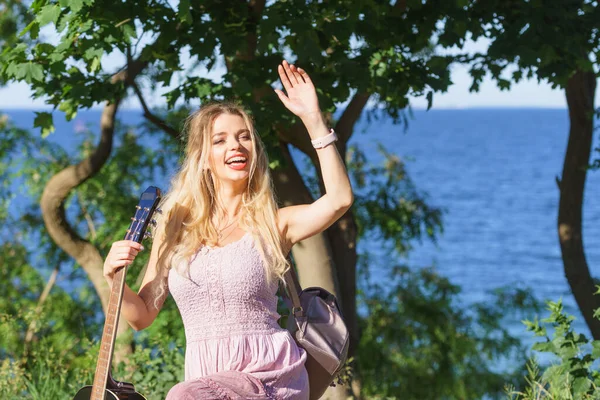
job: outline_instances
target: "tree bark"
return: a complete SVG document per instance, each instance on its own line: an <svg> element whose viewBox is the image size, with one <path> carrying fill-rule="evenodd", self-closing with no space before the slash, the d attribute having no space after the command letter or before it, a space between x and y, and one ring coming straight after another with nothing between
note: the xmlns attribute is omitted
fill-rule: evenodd
<svg viewBox="0 0 600 400"><path fill-rule="evenodd" d="M297 243L292 249L292 254L295 262L298 267L298 275L301 287L320 286L333 293L337 296L339 291L335 276L335 272L332 260L331 250L324 232ZM277 169L273 174L273 180L277 196L283 206L312 203L314 200L305 185L292 159L286 144L281 143L281 147L285 159L286 167Z"/></svg>
<svg viewBox="0 0 600 400"><path fill-rule="evenodd" d="M337 279L340 286L344 316L350 330L351 338L349 349L349 355L353 356L360 340L360 333L358 327L358 319L356 305L356 273L357 255L356 244L358 231L352 210L348 210L328 231L328 235L332 250L334 260L336 267ZM352 135L355 125L368 101L370 94L361 92L357 92L353 97L336 124L335 129L339 133L340 139L338 149L343 160L345 161L347 149L347 144Z"/></svg>
<svg viewBox="0 0 600 400"><path fill-rule="evenodd" d="M335 271L340 290L344 318L350 332L350 338L349 355L354 355L356 349L360 338L356 305L356 275L357 253L356 249L357 229L352 210L348 210L327 232L334 262L337 267Z"/></svg>
<svg viewBox="0 0 600 400"><path fill-rule="evenodd" d="M570 124L569 138L563 166L562 179L558 181L560 194L558 218L558 234L560 243L565 274L579 308L582 313L594 339L600 339L600 322L593 317L594 310L600 307L600 297L594 296L595 286L586 260L582 235L582 210L585 182L591 149L593 133L594 98L596 86L596 78L593 72L586 72L579 70L569 79L566 88L566 96L569 110Z"/></svg>
<svg viewBox="0 0 600 400"><path fill-rule="evenodd" d="M70 225L66 218L64 203L71 192L78 186L96 174L106 162L111 152L118 101L111 103L107 103L101 117L101 132L99 144L94 152L87 158L78 164L69 166L52 177L46 185L40 201L44 222L51 237L56 244L80 264L88 276L101 301L103 312L105 313L111 293L103 275L103 258L96 247L88 241L80 237ZM131 344L121 338L130 329L127 322L122 316L119 320L117 334L120 338L114 352L114 359L116 363L125 360L127 354L131 353Z"/></svg>
<svg viewBox="0 0 600 400"><path fill-rule="evenodd" d="M105 312L110 292L103 276L103 259L94 245L79 236L69 224L66 218L64 204L71 191L96 174L105 163L111 153L114 130L115 115L118 107L118 102L105 105L101 119L101 132L99 144L95 151L87 158L78 164L69 166L52 177L46 185L40 201L44 222L53 241L62 249L79 263L88 275L101 300L102 306Z"/></svg>

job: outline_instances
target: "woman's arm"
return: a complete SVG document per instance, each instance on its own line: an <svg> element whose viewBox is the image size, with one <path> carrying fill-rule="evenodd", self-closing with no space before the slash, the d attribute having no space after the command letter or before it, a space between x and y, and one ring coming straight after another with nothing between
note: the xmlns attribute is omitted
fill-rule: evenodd
<svg viewBox="0 0 600 400"><path fill-rule="evenodd" d="M166 276L158 276L158 250L160 246L160 241L157 237L154 241L150 258L139 292L137 294L127 285L125 285L121 308L121 312L132 328L139 331L151 325L157 316L167 295L166 289L162 298L157 301L157 307L155 307L155 298L159 285L166 285ZM113 243L104 265L104 275L110 287L112 287L114 270L125 265L131 264L141 249L141 245L135 241L124 240Z"/></svg>
<svg viewBox="0 0 600 400"><path fill-rule="evenodd" d="M325 188L325 194L311 204L286 207L279 210L279 219L280 229L285 235L285 239L293 245L297 242L321 232L330 226L344 214L350 207L353 201L352 189L344 163L335 145L331 144L323 148L316 149ZM329 131L322 117L313 83L305 71L284 61L278 68L279 74L287 95L277 89L276 92L285 106L302 120L312 140L328 135Z"/></svg>

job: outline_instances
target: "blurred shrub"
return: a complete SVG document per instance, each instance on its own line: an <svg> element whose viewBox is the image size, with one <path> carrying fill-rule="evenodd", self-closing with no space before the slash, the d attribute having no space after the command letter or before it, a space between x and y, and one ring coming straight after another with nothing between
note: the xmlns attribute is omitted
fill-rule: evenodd
<svg viewBox="0 0 600 400"><path fill-rule="evenodd" d="M525 321L527 328L542 340L533 345L533 349L554 359L548 366L540 367L536 359L531 359L528 366L527 384L521 391L509 386L507 390L508 398L512 400L531 400L536 399L552 400L575 399L600 399L600 374L597 361L600 357L600 341L588 339L585 335L575 332L572 326L575 317L566 313L563 308L562 301L546 303L551 316L543 320ZM548 335L547 326L553 330L552 336ZM600 310L596 310L595 317L600 316Z"/></svg>

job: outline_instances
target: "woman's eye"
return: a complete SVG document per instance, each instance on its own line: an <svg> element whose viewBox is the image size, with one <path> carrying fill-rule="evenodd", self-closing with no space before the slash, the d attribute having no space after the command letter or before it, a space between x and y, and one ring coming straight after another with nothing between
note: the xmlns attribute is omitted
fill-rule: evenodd
<svg viewBox="0 0 600 400"><path fill-rule="evenodd" d="M248 140L250 139L250 135L244 134L246 135L242 135L241 138L241 139Z"/></svg>
<svg viewBox="0 0 600 400"><path fill-rule="evenodd" d="M214 141L213 144L220 144L224 142L224 141L223 139L219 139L221 140Z"/></svg>

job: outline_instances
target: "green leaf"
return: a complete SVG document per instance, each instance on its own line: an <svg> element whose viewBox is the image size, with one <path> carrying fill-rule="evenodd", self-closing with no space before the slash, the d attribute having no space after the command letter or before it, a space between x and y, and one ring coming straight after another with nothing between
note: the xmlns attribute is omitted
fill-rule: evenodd
<svg viewBox="0 0 600 400"><path fill-rule="evenodd" d="M192 17L190 10L190 1L188 0L180 0L178 7L178 13L180 21L184 22L189 23L191 24L193 20Z"/></svg>
<svg viewBox="0 0 600 400"><path fill-rule="evenodd" d="M76 13L80 11L83 6L83 0L67 0L68 5L72 12Z"/></svg>
<svg viewBox="0 0 600 400"><path fill-rule="evenodd" d="M593 341L592 344L592 350L591 354L594 359L596 359L600 358L600 341Z"/></svg>
<svg viewBox="0 0 600 400"><path fill-rule="evenodd" d="M537 342L539 343L535 343L532 347L533 350L541 352L547 352L554 353L556 352L556 348L554 343L550 342Z"/></svg>
<svg viewBox="0 0 600 400"><path fill-rule="evenodd" d="M90 70L91 72L95 72L99 70L101 66L101 63L100 58L96 57L97 58L94 58L90 66Z"/></svg>
<svg viewBox="0 0 600 400"><path fill-rule="evenodd" d="M72 101L68 100L66 100L61 103L58 109L64 112L65 112L67 121L69 121L76 117L77 111L77 107Z"/></svg>
<svg viewBox="0 0 600 400"><path fill-rule="evenodd" d="M56 4L51 5L47 5L43 7L38 15L37 15L36 19L41 27L42 26L49 24L49 23L56 24L59 16L60 16L61 10L60 6Z"/></svg>
<svg viewBox="0 0 600 400"><path fill-rule="evenodd" d="M433 96L433 91L429 91L426 96L427 102L427 110L430 110L432 106Z"/></svg>
<svg viewBox="0 0 600 400"><path fill-rule="evenodd" d="M16 77L16 75L18 71L18 64L14 62L10 63L9 63L5 71L5 73L9 78L12 77Z"/></svg>
<svg viewBox="0 0 600 400"><path fill-rule="evenodd" d="M40 26L38 22L34 20L34 21L30 22L19 34L19 38L20 37L24 36L28 31L32 39L37 39L39 35L39 30Z"/></svg>
<svg viewBox="0 0 600 400"><path fill-rule="evenodd" d="M124 24L122 27L125 38L128 40L132 38L137 38L137 36L135 28L132 24Z"/></svg>
<svg viewBox="0 0 600 400"><path fill-rule="evenodd" d="M53 117L51 113L47 112L35 112L36 116L34 120L34 127L41 127L42 137L47 137L51 133L55 131L55 127L53 121Z"/></svg>
<svg viewBox="0 0 600 400"><path fill-rule="evenodd" d="M95 58L101 58L104 54L104 50L105 49L92 47L87 49L84 53L84 59L89 61Z"/></svg>
<svg viewBox="0 0 600 400"><path fill-rule="evenodd" d="M575 399L579 399L583 398L584 394L588 391L591 385L591 381L586 377L578 377L576 378L575 378L572 386L573 390L574 397Z"/></svg>
<svg viewBox="0 0 600 400"><path fill-rule="evenodd" d="M32 62L26 62L28 63L19 64L16 70L15 77L18 81L24 79L28 83L32 83L35 81L42 81L44 76L43 75L43 68L39 65Z"/></svg>
<svg viewBox="0 0 600 400"><path fill-rule="evenodd" d="M49 60L54 63L63 61L65 59L66 55L64 51L58 51L55 49L48 57Z"/></svg>

